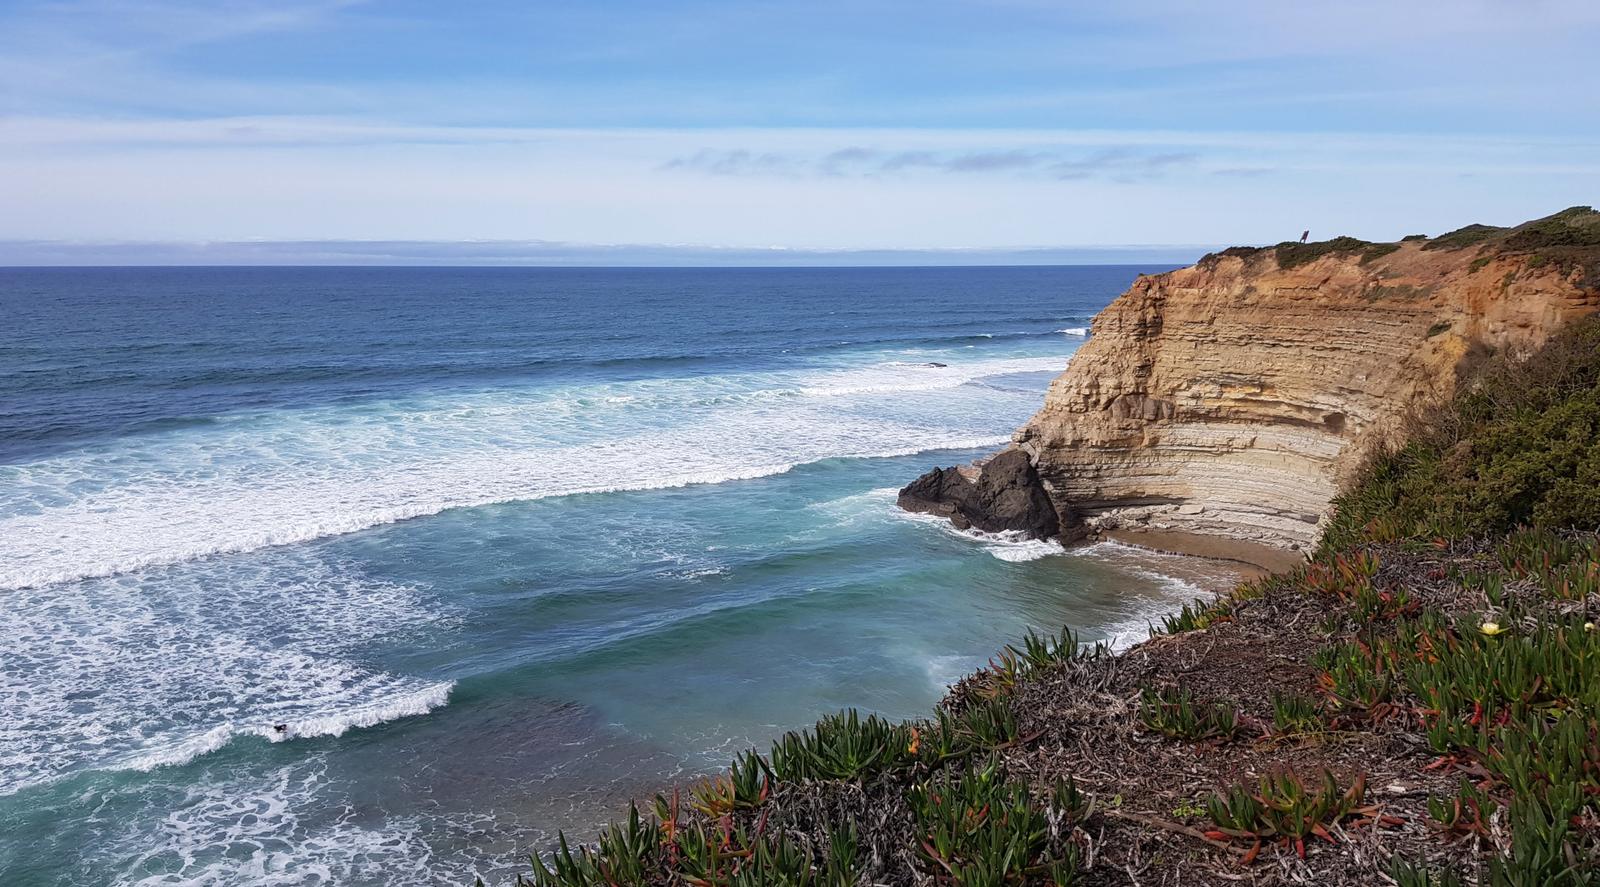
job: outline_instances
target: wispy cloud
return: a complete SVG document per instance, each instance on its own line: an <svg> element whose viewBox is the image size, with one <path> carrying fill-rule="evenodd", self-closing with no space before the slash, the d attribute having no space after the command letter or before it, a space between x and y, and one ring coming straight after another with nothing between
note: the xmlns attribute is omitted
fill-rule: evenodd
<svg viewBox="0 0 1600 887"><path fill-rule="evenodd" d="M772 176L880 177L899 174L933 173L946 174L1007 174L1067 181L1100 178L1123 183L1153 180L1173 168L1197 163L1201 155L1192 151L1154 151L1128 146L1114 146L1088 151L1060 148L979 150L975 151L891 150L850 145L815 157L744 149L701 149L689 155L672 158L660 166L667 171L683 170L722 176Z"/></svg>
<svg viewBox="0 0 1600 887"><path fill-rule="evenodd" d="M1106 176L1115 181L1126 182L1151 179L1172 168L1195 163L1200 158L1196 152L1183 152L1143 153L1129 148L1107 148L1080 159L1062 160L1051 164L1048 171L1057 178L1067 180Z"/></svg>
<svg viewBox="0 0 1600 887"><path fill-rule="evenodd" d="M803 171L805 165L793 158L770 152L755 152L744 149L715 150L710 148L700 150L691 155L670 159L661 165L662 170L689 170L716 175L739 175L762 174L795 175Z"/></svg>

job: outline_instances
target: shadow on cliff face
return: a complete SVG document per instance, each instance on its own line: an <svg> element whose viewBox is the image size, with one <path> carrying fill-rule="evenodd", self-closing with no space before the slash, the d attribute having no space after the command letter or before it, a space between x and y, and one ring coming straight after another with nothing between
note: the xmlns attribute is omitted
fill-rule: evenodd
<svg viewBox="0 0 1600 887"><path fill-rule="evenodd" d="M975 480L969 480L959 468L935 468L901 489L897 501L902 510L946 516L959 529L975 529L987 532L1022 532L1035 539L1051 538L1077 528L1075 516L1059 514L1027 454L1019 449L1007 449L982 465Z"/></svg>

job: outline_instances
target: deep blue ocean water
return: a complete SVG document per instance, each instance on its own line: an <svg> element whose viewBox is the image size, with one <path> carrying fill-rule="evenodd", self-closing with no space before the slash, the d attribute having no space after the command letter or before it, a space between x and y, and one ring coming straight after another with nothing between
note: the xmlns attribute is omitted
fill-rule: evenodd
<svg viewBox="0 0 1600 887"><path fill-rule="evenodd" d="M1005 442L1081 342L1092 315L1146 267L617 270L555 269L0 269L0 833L0 884L380 885L500 883L560 828L591 829L635 798L722 765L731 753L847 705L904 718L924 714L954 680L1027 628L1072 625L1091 638L1139 639L1148 618L1227 576L1195 562L1106 545L1081 549L968 535L894 509L894 490L934 464L961 464Z"/></svg>

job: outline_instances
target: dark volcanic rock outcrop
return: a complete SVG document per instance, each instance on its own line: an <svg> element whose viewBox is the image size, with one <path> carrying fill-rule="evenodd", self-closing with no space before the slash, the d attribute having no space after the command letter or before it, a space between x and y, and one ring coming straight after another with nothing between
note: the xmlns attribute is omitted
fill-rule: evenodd
<svg viewBox="0 0 1600 887"><path fill-rule="evenodd" d="M975 528L987 532L1020 531L1034 538L1049 538L1060 532L1061 522L1056 509L1026 453L1014 448L1001 453L983 465L974 483L955 468L937 468L923 475L900 491L897 504L904 510L947 516L959 529Z"/></svg>
<svg viewBox="0 0 1600 887"><path fill-rule="evenodd" d="M949 518L963 529L971 525L964 515L975 510L976 487L954 467L932 469L900 490L897 501L898 506L907 511L932 514Z"/></svg>

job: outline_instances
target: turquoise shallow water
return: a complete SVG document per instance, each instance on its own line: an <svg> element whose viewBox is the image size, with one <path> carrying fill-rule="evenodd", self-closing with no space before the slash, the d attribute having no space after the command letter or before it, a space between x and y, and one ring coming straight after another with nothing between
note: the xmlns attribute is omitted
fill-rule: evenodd
<svg viewBox="0 0 1600 887"><path fill-rule="evenodd" d="M0 271L0 298L21 331L0 345L0 596L0 703L0 881L31 884L428 884L502 880L559 828L587 828L669 782L721 766L730 753L848 705L908 718L925 712L951 682L1028 627L1077 626L1090 638L1139 639L1147 619L1229 576L1202 563L1107 546L1076 550L968 536L893 508L894 489L932 465L966 462L1006 440L1080 342L1088 317L1131 280L1133 268L693 271L325 270Z"/></svg>

